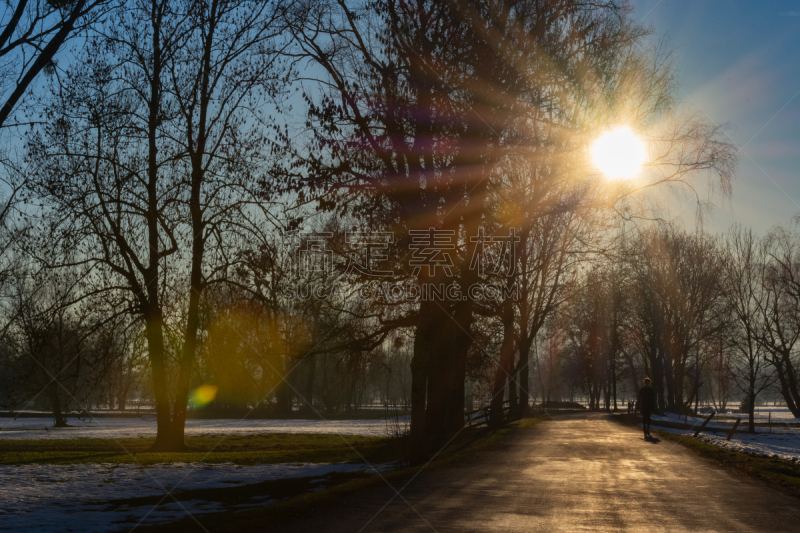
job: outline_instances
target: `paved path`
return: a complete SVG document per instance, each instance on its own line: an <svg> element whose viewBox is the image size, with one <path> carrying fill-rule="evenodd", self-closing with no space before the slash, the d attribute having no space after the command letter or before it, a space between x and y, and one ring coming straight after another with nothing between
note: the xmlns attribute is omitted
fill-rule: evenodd
<svg viewBox="0 0 800 533"><path fill-rule="evenodd" d="M447 468L421 474L402 493L408 503L397 497L387 505L393 493L387 486L345 498L269 531L337 532L342 531L427 531L450 532L485 531L539 531L544 533L585 531L676 532L800 532L800 500L773 490L764 485L704 461L685 448L668 441L646 442L639 431L613 422L602 414L585 414L565 417L514 433L497 451L489 452L469 466Z"/></svg>

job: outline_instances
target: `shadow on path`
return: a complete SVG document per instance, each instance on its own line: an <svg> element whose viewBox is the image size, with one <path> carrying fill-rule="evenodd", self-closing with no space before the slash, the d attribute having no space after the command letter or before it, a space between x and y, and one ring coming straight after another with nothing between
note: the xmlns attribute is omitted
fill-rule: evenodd
<svg viewBox="0 0 800 533"><path fill-rule="evenodd" d="M546 533L561 531L639 532L643 531L730 532L797 532L800 521L800 500L702 460L680 445L660 443L657 437L644 441L639 430L611 422L605 414L562 415L532 428L515 432L497 450L486 453L470 465L424 472L402 492L408 503L397 497L389 502L394 492L386 486L350 496L314 510L299 519L269 527L269 531L430 531L447 532L480 531L540 531ZM405 481L395 481L394 486L401 487Z"/></svg>

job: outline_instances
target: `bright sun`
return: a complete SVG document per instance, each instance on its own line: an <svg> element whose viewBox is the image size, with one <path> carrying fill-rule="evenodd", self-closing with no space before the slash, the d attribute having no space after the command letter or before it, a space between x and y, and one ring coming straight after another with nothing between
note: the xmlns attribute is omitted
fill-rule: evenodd
<svg viewBox="0 0 800 533"><path fill-rule="evenodd" d="M594 143L591 149L592 160L596 167L604 174L607 179L629 179L635 177L640 171L646 159L646 152L644 144L629 127L625 126L605 132Z"/></svg>

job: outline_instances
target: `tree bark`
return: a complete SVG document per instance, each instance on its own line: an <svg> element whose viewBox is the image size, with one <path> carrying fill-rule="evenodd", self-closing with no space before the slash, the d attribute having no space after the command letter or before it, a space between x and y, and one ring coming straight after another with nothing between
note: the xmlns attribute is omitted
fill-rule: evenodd
<svg viewBox="0 0 800 533"><path fill-rule="evenodd" d="M432 323L438 334L434 344L436 350L431 352L428 362L427 403L425 413L426 452L435 451L464 425L464 406L466 365L467 353L471 340L468 334L471 323L471 307L467 313L462 304L452 317L440 309Z"/></svg>

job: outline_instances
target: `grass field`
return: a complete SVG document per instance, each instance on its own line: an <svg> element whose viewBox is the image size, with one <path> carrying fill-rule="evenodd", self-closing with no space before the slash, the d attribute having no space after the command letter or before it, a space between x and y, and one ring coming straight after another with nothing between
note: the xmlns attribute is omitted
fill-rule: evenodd
<svg viewBox="0 0 800 533"><path fill-rule="evenodd" d="M325 462L366 461L374 464L402 460L405 447L402 440L383 437L313 434L266 434L268 435L196 436L186 438L188 452L174 453L147 453L148 448L154 443L155 438L99 439L28 440L0 440L0 465L23 464L63 464L98 463L148 465L180 462L229 463L244 465L266 463Z"/></svg>

